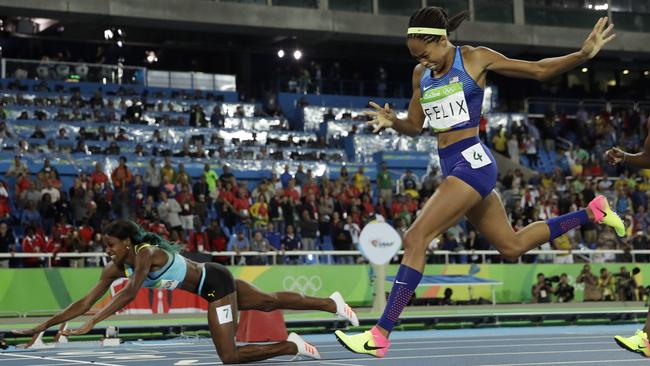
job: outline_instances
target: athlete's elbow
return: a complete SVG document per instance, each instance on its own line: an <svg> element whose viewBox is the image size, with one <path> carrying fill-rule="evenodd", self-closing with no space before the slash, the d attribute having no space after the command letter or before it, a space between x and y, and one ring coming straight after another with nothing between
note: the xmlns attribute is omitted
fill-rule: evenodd
<svg viewBox="0 0 650 366"><path fill-rule="evenodd" d="M535 73L535 75L534 79L541 82L545 82L551 79L554 75L551 73L545 70L540 70Z"/></svg>
<svg viewBox="0 0 650 366"><path fill-rule="evenodd" d="M415 137L419 135L421 133L422 129L420 128L421 129L414 128L413 130L409 131L408 131L407 135L410 137Z"/></svg>
<svg viewBox="0 0 650 366"><path fill-rule="evenodd" d="M542 82L547 81L553 77L554 75L552 71L547 67L538 64L537 63L532 71L532 78L538 81Z"/></svg>

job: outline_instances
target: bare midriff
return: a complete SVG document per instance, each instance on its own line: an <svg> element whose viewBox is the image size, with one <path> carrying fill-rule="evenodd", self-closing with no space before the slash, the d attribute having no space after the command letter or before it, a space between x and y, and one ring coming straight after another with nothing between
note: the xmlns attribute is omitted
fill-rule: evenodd
<svg viewBox="0 0 650 366"><path fill-rule="evenodd" d="M467 129L449 131L445 132L441 132L437 134L438 148L443 148L453 144L457 142L474 136L477 136L479 131L478 127L466 128Z"/></svg>

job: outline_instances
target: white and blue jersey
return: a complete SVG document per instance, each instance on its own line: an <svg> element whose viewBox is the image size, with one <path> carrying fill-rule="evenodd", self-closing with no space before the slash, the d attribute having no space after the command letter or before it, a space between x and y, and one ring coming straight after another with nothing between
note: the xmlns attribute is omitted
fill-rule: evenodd
<svg viewBox="0 0 650 366"><path fill-rule="evenodd" d="M433 77L431 70L427 69L423 74L420 82L421 96L420 102L429 125L437 132L460 130L479 126L484 91L465 70L459 46L455 48L453 66L446 74L438 78ZM473 188L484 198L490 194L495 186L498 172L494 158L487 146L483 144L476 135L456 142L443 148L439 148L438 152L443 176L454 176L465 182Z"/></svg>
<svg viewBox="0 0 650 366"><path fill-rule="evenodd" d="M187 270L187 264L184 258L180 254L170 252L163 250L168 256L168 260L166 264L158 270L148 274L141 287L150 288L156 288L169 290L173 290L180 286L185 278ZM129 266L125 266L125 271L126 277L130 277L133 273L133 269ZM151 245L146 243L137 245L135 249L137 255L141 249Z"/></svg>
<svg viewBox="0 0 650 366"><path fill-rule="evenodd" d="M460 47L456 47L453 64L447 73L439 78L435 78L430 69L425 70L420 81L420 89L422 97L420 101L427 121L434 131L439 132L464 129L478 126L481 114L484 91L472 78L465 69L462 58Z"/></svg>

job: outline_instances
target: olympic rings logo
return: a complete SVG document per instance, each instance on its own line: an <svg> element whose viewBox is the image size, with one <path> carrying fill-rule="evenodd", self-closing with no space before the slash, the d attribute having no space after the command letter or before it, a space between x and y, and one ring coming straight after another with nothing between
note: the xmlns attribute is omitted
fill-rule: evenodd
<svg viewBox="0 0 650 366"><path fill-rule="evenodd" d="M294 292L298 292L304 295L315 296L322 287L322 280L320 276L315 275L310 277L302 275L297 277L289 276L285 277L282 282L284 290Z"/></svg>

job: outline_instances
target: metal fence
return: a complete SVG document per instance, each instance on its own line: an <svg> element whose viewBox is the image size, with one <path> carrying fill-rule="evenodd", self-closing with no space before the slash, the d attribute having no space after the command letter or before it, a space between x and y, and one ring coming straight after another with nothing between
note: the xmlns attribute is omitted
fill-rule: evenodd
<svg viewBox="0 0 650 366"><path fill-rule="evenodd" d="M194 254L216 257L228 257L229 265L237 265L244 262L240 258L266 259L266 264L272 265L279 264L323 264L356 263L364 258L360 251L283 251L255 252L251 251L243 252L226 251L220 252L216 251L212 252L203 251ZM604 257L614 255L628 255L632 263L647 262L642 256L650 256L650 250L574 250L570 251L564 250L533 250L528 252L514 263L523 263L523 259L527 256L542 256L544 261L552 261L557 256L573 255L575 260L579 258L582 262L594 262L594 258L598 256ZM95 259L97 263L101 263L102 258L109 258L102 252L93 252L91 253L0 253L0 260L32 258L40 258L50 267L54 259L82 259L86 258ZM433 257L436 263L443 264L461 263L461 257L469 257L480 258L481 263L486 263L488 259L502 258L497 250L453 251L438 250L431 253L427 253L427 257ZM352 258L347 262L339 259L342 258ZM404 251L400 251L397 255L402 255ZM295 262L290 259L297 259Z"/></svg>

